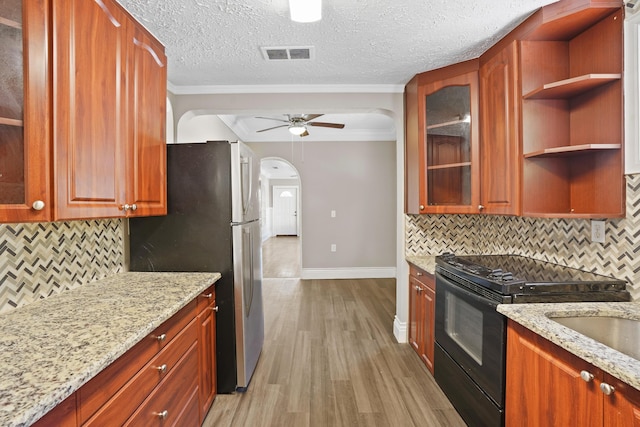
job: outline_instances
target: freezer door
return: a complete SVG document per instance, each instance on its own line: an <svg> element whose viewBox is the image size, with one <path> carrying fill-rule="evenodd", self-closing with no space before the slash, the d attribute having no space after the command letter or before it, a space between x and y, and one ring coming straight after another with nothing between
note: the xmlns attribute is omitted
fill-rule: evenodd
<svg viewBox="0 0 640 427"><path fill-rule="evenodd" d="M231 145L231 158L232 212L232 221L238 223L259 219L260 209L258 197L259 187L260 162L256 157L251 149L242 142L233 142Z"/></svg>
<svg viewBox="0 0 640 427"><path fill-rule="evenodd" d="M262 264L260 222L257 220L252 222L233 226L234 254L234 282L236 330L237 384L238 391L244 391L249 383L258 361L264 341L264 320L262 294Z"/></svg>

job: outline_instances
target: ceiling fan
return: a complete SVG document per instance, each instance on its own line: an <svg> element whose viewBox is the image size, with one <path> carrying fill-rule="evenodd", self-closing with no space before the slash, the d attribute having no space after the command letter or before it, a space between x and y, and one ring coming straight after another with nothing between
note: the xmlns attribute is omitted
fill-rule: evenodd
<svg viewBox="0 0 640 427"><path fill-rule="evenodd" d="M261 132L284 127L288 127L288 130L293 134L302 137L308 136L307 126L325 127L330 128L343 129L345 125L344 124L323 122L313 122L313 120L325 114L285 114L288 120L266 117L255 117L257 118L284 122L284 124L256 131L257 132Z"/></svg>

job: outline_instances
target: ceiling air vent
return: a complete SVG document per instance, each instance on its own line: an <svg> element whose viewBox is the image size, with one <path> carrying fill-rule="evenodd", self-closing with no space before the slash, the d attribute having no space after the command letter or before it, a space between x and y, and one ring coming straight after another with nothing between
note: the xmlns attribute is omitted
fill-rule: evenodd
<svg viewBox="0 0 640 427"><path fill-rule="evenodd" d="M269 61L292 60L310 60L314 58L314 46L297 46L295 47L261 47L261 50L265 59Z"/></svg>

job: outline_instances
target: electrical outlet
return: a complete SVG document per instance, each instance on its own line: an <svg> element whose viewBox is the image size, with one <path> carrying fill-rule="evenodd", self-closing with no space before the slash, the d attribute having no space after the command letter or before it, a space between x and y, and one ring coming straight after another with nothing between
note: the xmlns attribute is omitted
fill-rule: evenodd
<svg viewBox="0 0 640 427"><path fill-rule="evenodd" d="M592 242L605 243L605 221L595 220L591 220L591 238Z"/></svg>
<svg viewBox="0 0 640 427"><path fill-rule="evenodd" d="M336 244L331 244L331 252L336 252L337 249Z"/></svg>
<svg viewBox="0 0 640 427"><path fill-rule="evenodd" d="M335 218L336 216L336 212L335 210L331 210L330 214L332 218Z"/></svg>

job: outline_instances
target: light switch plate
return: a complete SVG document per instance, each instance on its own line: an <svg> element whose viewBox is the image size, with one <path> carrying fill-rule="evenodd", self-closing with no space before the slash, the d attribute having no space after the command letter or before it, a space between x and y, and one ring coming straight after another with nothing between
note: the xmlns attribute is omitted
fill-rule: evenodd
<svg viewBox="0 0 640 427"><path fill-rule="evenodd" d="M595 220L591 220L591 238L592 242L605 243L605 221Z"/></svg>

